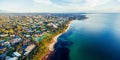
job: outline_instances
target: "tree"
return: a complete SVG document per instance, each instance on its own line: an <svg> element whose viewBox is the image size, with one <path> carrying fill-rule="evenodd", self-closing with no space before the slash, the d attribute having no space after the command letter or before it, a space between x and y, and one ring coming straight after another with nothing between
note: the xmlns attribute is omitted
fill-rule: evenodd
<svg viewBox="0 0 120 60"><path fill-rule="evenodd" d="M14 33L14 30L12 29L11 28L9 32L11 33Z"/></svg>
<svg viewBox="0 0 120 60"><path fill-rule="evenodd" d="M20 31L21 29L21 28L18 24L17 26L17 30Z"/></svg>

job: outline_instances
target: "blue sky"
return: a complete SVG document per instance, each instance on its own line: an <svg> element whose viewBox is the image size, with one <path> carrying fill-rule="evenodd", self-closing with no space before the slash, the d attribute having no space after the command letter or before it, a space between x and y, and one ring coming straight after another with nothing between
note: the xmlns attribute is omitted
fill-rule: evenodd
<svg viewBox="0 0 120 60"><path fill-rule="evenodd" d="M120 12L120 0L0 0L0 10L5 10L13 12L48 12L55 13L59 13L63 12L61 13L68 12Z"/></svg>

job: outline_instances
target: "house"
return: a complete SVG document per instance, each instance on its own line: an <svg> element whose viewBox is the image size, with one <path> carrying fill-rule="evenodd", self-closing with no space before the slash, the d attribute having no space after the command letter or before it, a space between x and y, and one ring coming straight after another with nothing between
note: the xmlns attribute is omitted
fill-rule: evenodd
<svg viewBox="0 0 120 60"><path fill-rule="evenodd" d="M4 42L6 41L3 40L1 41L0 42L0 53L4 53L6 51L6 47L4 46Z"/></svg>
<svg viewBox="0 0 120 60"><path fill-rule="evenodd" d="M35 34L35 37L39 37L43 35L41 34Z"/></svg>
<svg viewBox="0 0 120 60"><path fill-rule="evenodd" d="M7 37L9 35L7 34L1 34L0 37Z"/></svg>
<svg viewBox="0 0 120 60"><path fill-rule="evenodd" d="M36 33L40 34L43 33L39 30L37 30Z"/></svg>
<svg viewBox="0 0 120 60"><path fill-rule="evenodd" d="M24 35L24 36L29 38L30 36L31 38L31 35L25 34Z"/></svg>
<svg viewBox="0 0 120 60"><path fill-rule="evenodd" d="M11 40L10 41L11 44L13 45L21 42L23 40L19 37L16 37Z"/></svg>
<svg viewBox="0 0 120 60"><path fill-rule="evenodd" d="M5 41L4 40L0 40L0 46L3 46Z"/></svg>
<svg viewBox="0 0 120 60"><path fill-rule="evenodd" d="M5 44L3 45L9 45L11 43L7 41L3 43Z"/></svg>
<svg viewBox="0 0 120 60"><path fill-rule="evenodd" d="M32 40L25 40L24 39L23 44L26 45L30 44L30 41Z"/></svg>
<svg viewBox="0 0 120 60"><path fill-rule="evenodd" d="M10 49L11 48L12 48L10 43L11 42L7 41L5 42L4 43L4 44L6 47Z"/></svg>
<svg viewBox="0 0 120 60"><path fill-rule="evenodd" d="M4 59L7 60L18 60L18 57L10 57L8 56Z"/></svg>
<svg viewBox="0 0 120 60"><path fill-rule="evenodd" d="M28 45L26 49L25 50L24 56L25 55L26 55L30 53L35 47L37 45L33 44L30 44L32 45Z"/></svg>
<svg viewBox="0 0 120 60"><path fill-rule="evenodd" d="M0 47L4 46L10 48L11 48L11 45L9 41L7 41L1 40L0 43Z"/></svg>
<svg viewBox="0 0 120 60"><path fill-rule="evenodd" d="M10 37L15 37L15 35L10 35Z"/></svg>
<svg viewBox="0 0 120 60"><path fill-rule="evenodd" d="M35 49L35 44L32 44L28 46L25 50L26 51L32 51L33 49L34 47Z"/></svg>
<svg viewBox="0 0 120 60"><path fill-rule="evenodd" d="M54 24L53 25L54 28L58 28L58 26Z"/></svg>
<svg viewBox="0 0 120 60"><path fill-rule="evenodd" d="M58 28L58 26L57 25L53 23L49 23L48 26L52 26L54 28Z"/></svg>
<svg viewBox="0 0 120 60"><path fill-rule="evenodd" d="M28 33L33 33L35 31L31 30L27 30Z"/></svg>
<svg viewBox="0 0 120 60"><path fill-rule="evenodd" d="M12 56L16 57L20 57L21 55L21 54L17 52L13 52Z"/></svg>

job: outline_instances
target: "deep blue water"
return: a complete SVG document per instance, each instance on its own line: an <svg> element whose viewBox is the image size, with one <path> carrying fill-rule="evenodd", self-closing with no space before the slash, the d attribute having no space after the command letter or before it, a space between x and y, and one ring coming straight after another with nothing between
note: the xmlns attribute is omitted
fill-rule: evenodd
<svg viewBox="0 0 120 60"><path fill-rule="evenodd" d="M55 52L53 57L51 57L51 60L120 60L120 14L87 14L85 15L89 18L85 20L75 20L71 23L70 28L69 30L58 38L58 41L55 46Z"/></svg>

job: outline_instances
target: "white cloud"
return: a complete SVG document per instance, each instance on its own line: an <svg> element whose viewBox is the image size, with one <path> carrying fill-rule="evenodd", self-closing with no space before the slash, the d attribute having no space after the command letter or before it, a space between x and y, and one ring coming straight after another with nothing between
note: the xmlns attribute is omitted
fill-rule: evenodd
<svg viewBox="0 0 120 60"><path fill-rule="evenodd" d="M49 0L32 0L37 3L47 4L51 4L53 3Z"/></svg>
<svg viewBox="0 0 120 60"><path fill-rule="evenodd" d="M119 1L120 3L120 0L116 0Z"/></svg>
<svg viewBox="0 0 120 60"><path fill-rule="evenodd" d="M27 9L28 13L30 9L31 10L37 12L47 12L45 11L50 12L89 12L87 11L92 12L97 12L95 11L105 12L112 12L110 11L114 12L112 11L117 12L115 11L119 12L120 8L117 7L120 7L120 0L115 0L117 1L113 0L55 0L57 1L53 0L30 0L33 1L32 4L29 4L29 1L25 3L24 4L24 0L23 3L17 3L12 1L14 0L11 0L11 4L10 2L5 3L7 2L1 3L0 1L0 5L1 9L11 11L11 10L16 11L14 10L19 11L26 11Z"/></svg>
<svg viewBox="0 0 120 60"><path fill-rule="evenodd" d="M67 2L76 3L83 2L85 0L64 0Z"/></svg>
<svg viewBox="0 0 120 60"><path fill-rule="evenodd" d="M86 0L86 5L89 6L93 6L94 7L99 6L105 4L109 2L109 0L91 0L93 1L89 0Z"/></svg>
<svg viewBox="0 0 120 60"><path fill-rule="evenodd" d="M13 12L11 11L19 11L19 9L24 8L24 4L22 4L14 2L4 2L0 3L0 5L1 9L9 11Z"/></svg>
<svg viewBox="0 0 120 60"><path fill-rule="evenodd" d="M95 8L101 8L97 6L99 6L103 5L109 2L107 1L109 0L91 0L93 1L89 0L68 0L70 1L66 0L66 1L71 2L63 5L57 5L63 7L59 10L63 10L65 12L72 12L76 11L74 12L86 11L86 12L94 10L94 11L98 9ZM81 4L77 4L79 2L84 2ZM76 4L72 4L75 3L76 3ZM54 5L55 7L55 4Z"/></svg>

